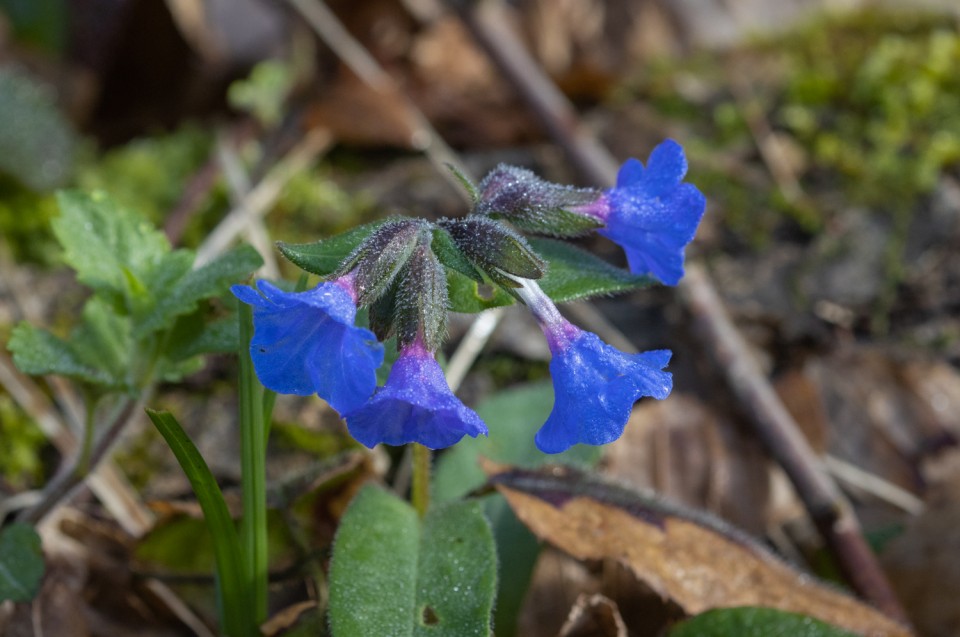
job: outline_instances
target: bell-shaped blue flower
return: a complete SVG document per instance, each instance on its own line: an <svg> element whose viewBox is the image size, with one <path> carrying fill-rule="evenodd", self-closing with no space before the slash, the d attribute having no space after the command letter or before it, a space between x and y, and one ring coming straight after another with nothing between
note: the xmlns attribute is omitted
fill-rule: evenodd
<svg viewBox="0 0 960 637"><path fill-rule="evenodd" d="M622 434L635 402L643 397L666 398L672 387L672 374L662 371L672 355L667 349L633 354L626 354L603 342L594 334L565 323L545 328L553 357L550 364L555 396L552 412L535 437L537 448L546 453L559 453L578 443L601 445L616 441Z"/></svg>
<svg viewBox="0 0 960 637"><path fill-rule="evenodd" d="M652 151L646 167L637 159L629 159L622 166L618 174L616 187L606 190L596 201L576 207L577 212L595 217L605 224L597 231L624 248L630 269L633 273L641 275L651 274L665 284L676 285L683 275L684 249L692 240L705 209L706 200L696 187L682 181L687 169L687 162L682 148L677 142L667 139Z"/></svg>
<svg viewBox="0 0 960 637"><path fill-rule="evenodd" d="M544 332L553 357L550 366L556 400L550 415L535 437L536 446L545 453L560 453L578 443L601 445L616 441L622 434L635 402L643 397L666 398L672 389L672 374L662 371L672 355L667 349L628 355L603 342L594 334L580 329L565 319L534 280L514 279L520 286L516 292L535 316Z"/></svg>
<svg viewBox="0 0 960 637"><path fill-rule="evenodd" d="M448 447L456 443L465 435L487 435L487 428L479 416L453 395L435 358L418 338L402 349L392 368L386 384L375 393L366 404L353 411L343 414L351 435L359 442L371 448L379 443L398 445L415 442L433 449Z"/></svg>
<svg viewBox="0 0 960 637"><path fill-rule="evenodd" d="M256 290L247 286L234 286L230 289L238 299L253 307L254 334L251 340L250 353L258 378L264 386L279 393L301 395L317 394L342 414L365 403L376 388L376 370L383 362L383 348L371 331L354 325L356 310L352 282L349 276L334 281L321 283L312 290L296 293L288 293L264 281L258 281Z"/></svg>

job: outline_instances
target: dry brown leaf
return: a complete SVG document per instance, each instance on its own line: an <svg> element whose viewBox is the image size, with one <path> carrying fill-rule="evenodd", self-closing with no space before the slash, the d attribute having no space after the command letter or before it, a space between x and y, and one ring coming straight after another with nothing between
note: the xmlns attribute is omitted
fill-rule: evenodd
<svg viewBox="0 0 960 637"><path fill-rule="evenodd" d="M868 606L787 566L747 535L706 514L682 508L652 493L639 493L600 482L569 469L537 472L499 468L488 463L485 469L493 475L491 481L507 499L517 516L539 537L580 560L617 559L653 589L676 602L686 613L695 614L714 608L742 606L763 606L805 614L865 635L909 635L907 629Z"/></svg>

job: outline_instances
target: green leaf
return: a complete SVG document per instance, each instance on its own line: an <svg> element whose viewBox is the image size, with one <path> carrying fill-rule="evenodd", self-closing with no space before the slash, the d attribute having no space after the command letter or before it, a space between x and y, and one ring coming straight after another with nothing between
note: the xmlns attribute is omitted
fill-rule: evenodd
<svg viewBox="0 0 960 637"><path fill-rule="evenodd" d="M476 411L488 426L490 433L487 437L466 438L440 456L437 462L433 482L433 496L440 501L449 501L463 496L486 482L486 476L477 463L479 455L500 463L519 467L534 468L550 463L560 463L586 468L595 465L602 455L602 448L589 445L576 445L564 453L548 455L537 449L534 440L535 433L546 420L553 406L553 391L550 382L542 382L500 392L479 404Z"/></svg>
<svg viewBox="0 0 960 637"><path fill-rule="evenodd" d="M138 339L153 332L172 326L176 317L193 312L200 301L224 293L229 285L243 279L263 264L262 259L255 249L247 245L242 245L230 250L204 266L189 272L174 284L168 292L158 294L158 301L151 312L138 322L134 335Z"/></svg>
<svg viewBox="0 0 960 637"><path fill-rule="evenodd" d="M335 236L312 243L304 244L290 244L279 242L278 247L280 251L286 258L305 271L324 277L336 271L346 257L350 255L356 247L374 231L389 220L383 219L368 224L362 225Z"/></svg>
<svg viewBox="0 0 960 637"><path fill-rule="evenodd" d="M557 303L603 295L629 291L646 287L655 282L651 277L634 275L627 271L612 265L592 254L565 242L540 238L530 238L529 242L532 248L550 264L546 274L539 282L541 288Z"/></svg>
<svg viewBox="0 0 960 637"><path fill-rule="evenodd" d="M91 297L86 303L82 312L82 321L70 335L69 345L87 365L104 370L116 386L123 385L129 370L134 349L131 337L131 320L127 317L118 315L114 308L98 297Z"/></svg>
<svg viewBox="0 0 960 637"><path fill-rule="evenodd" d="M740 607L707 611L680 623L670 630L667 637L853 637L854 633L804 615L769 608L755 607Z"/></svg>
<svg viewBox="0 0 960 637"><path fill-rule="evenodd" d="M117 381L105 370L88 364L71 345L47 331L33 326L22 321L14 329L7 347L13 354L14 363L24 374L35 375L57 374L96 385L114 385Z"/></svg>
<svg viewBox="0 0 960 637"><path fill-rule="evenodd" d="M233 353L237 351L239 339L237 320L232 314L226 317L205 323L205 313L201 310L178 318L167 340L164 355L169 361L178 362L200 355L211 353Z"/></svg>
<svg viewBox="0 0 960 637"><path fill-rule="evenodd" d="M7 600L18 602L26 602L32 600L39 588L44 571L44 560L41 545L41 539L32 526L21 523L13 523L0 531L0 601Z"/></svg>
<svg viewBox="0 0 960 637"><path fill-rule="evenodd" d="M557 462L585 467L594 466L599 460L603 452L598 446L578 445L559 455L547 455L537 449L534 443L535 432L544 423L552 408L553 392L550 383L538 383L500 392L478 405L477 411L490 430L490 436L465 439L441 455L436 464L432 488L433 497L438 501L451 501L462 497L485 483L487 479L478 462L479 455L501 463L530 468ZM500 563L500 573L495 620L498 635L505 637L515 634L519 611L539 553L540 545L536 538L516 517L501 495L497 494L486 498L485 511L493 529Z"/></svg>
<svg viewBox="0 0 960 637"><path fill-rule="evenodd" d="M161 263L164 256L170 252L170 246L164 235L139 216L118 206L103 193L88 194L75 191L58 192L61 215L53 221L54 233L64 249L64 260L77 271L77 279L98 292L121 295L128 308L143 304L143 294L150 294L144 284Z"/></svg>
<svg viewBox="0 0 960 637"><path fill-rule="evenodd" d="M488 309L512 304L514 301L513 297L498 286L490 282L480 283L471 279L455 270L447 269L448 303L450 311L465 313L476 313Z"/></svg>
<svg viewBox="0 0 960 637"><path fill-rule="evenodd" d="M44 86L26 74L8 67L0 70L0 132L0 173L10 175L29 188L36 191L46 191L61 185L70 177L75 155L76 137L67 120L58 109L55 92ZM50 2L18 3L23 8L33 5L46 5Z"/></svg>
<svg viewBox="0 0 960 637"><path fill-rule="evenodd" d="M367 635L417 636L488 636L491 630L490 618L496 583L496 557L490 528L477 502L450 503L431 509L421 524L413 508L409 504L378 488L367 486L359 493L344 516L337 534L331 567L330 620L334 637L363 637Z"/></svg>
<svg viewBox="0 0 960 637"><path fill-rule="evenodd" d="M200 506L212 537L217 570L217 580L222 599L223 608L221 622L223 632L230 637L251 637L259 632L253 618L253 609L245 582L241 548L238 534L225 503L221 490L200 453L171 413L147 409L147 414L166 441L187 477Z"/></svg>

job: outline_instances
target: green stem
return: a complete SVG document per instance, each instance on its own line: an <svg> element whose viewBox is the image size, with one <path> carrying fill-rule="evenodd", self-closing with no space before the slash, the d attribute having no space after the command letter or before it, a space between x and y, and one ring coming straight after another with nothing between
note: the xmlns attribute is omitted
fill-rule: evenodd
<svg viewBox="0 0 960 637"><path fill-rule="evenodd" d="M240 350L239 407L241 438L241 482L243 498L243 516L241 526L241 544L244 553L245 575L250 588L255 620L259 624L267 618L267 518L266 495L266 438L267 432L264 422L265 410L263 390L255 375L249 352L249 345L253 330L251 307L241 303L239 307Z"/></svg>
<svg viewBox="0 0 960 637"><path fill-rule="evenodd" d="M422 519L425 515L429 506L430 490L431 452L427 447L417 443L412 443L413 465L411 496L412 505Z"/></svg>

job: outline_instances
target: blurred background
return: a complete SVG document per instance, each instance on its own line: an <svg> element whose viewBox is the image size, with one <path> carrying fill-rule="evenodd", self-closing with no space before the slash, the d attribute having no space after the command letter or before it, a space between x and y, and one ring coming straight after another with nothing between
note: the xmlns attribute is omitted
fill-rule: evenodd
<svg viewBox="0 0 960 637"><path fill-rule="evenodd" d="M921 634L946 636L960 633L960 460L960 62L960 11L955 1L781 0L516 0L497 4L497 19L515 34L573 103L585 126L620 159L647 155L665 136L681 141L690 159L689 180L708 196L707 214L687 258L705 263L721 296L791 413L853 502L868 537ZM528 166L553 181L582 183L540 121L476 44L455 11L436 0L0 0L0 343L23 317L64 329L85 293L59 265L50 226L57 188L101 189L164 229L173 244L200 247L231 211L252 207L267 220L243 234L268 258L264 276L297 276L273 255L272 240L310 241L389 214L457 216L467 212L461 194L435 167L439 137L477 177L500 162ZM810 522L780 470L770 463L690 326L690 317L671 289L655 289L569 308L570 316L612 341L627 339L640 349L672 348L676 388L670 401L638 405L624 438L608 448L601 465L606 475L717 513L825 576L832 573ZM195 512L181 500L190 490L156 433L146 426L128 433L114 460L153 514L166 522L146 540L125 538L96 515L75 521L74 537L136 561L135 573L197 572L174 550L195 532ZM83 605L86 631L49 634L142 634L137 621L160 634L184 634L175 612L109 589L125 577L95 561L63 567L62 591L86 591L63 612ZM185 385L163 390L185 422L204 423L192 433L212 468L228 485L238 480L232 414L232 361L215 358ZM547 378L548 351L523 313L510 311L465 379L459 394L471 405L503 389ZM519 616L520 635L555 635L580 591L602 591L615 598L623 576L546 551ZM56 446L5 382L0 389L0 495L41 488L60 460ZM301 462L351 447L334 414L315 400L279 402L272 452ZM340 485L312 504L311 537L328 543L349 491ZM384 470L368 459L343 469L344 483ZM624 264L617 247L598 238L584 243L615 264ZM473 318L453 318L451 351ZM673 611L662 601L645 608L649 617L668 617ZM644 634L655 634L662 621L650 619Z"/></svg>

